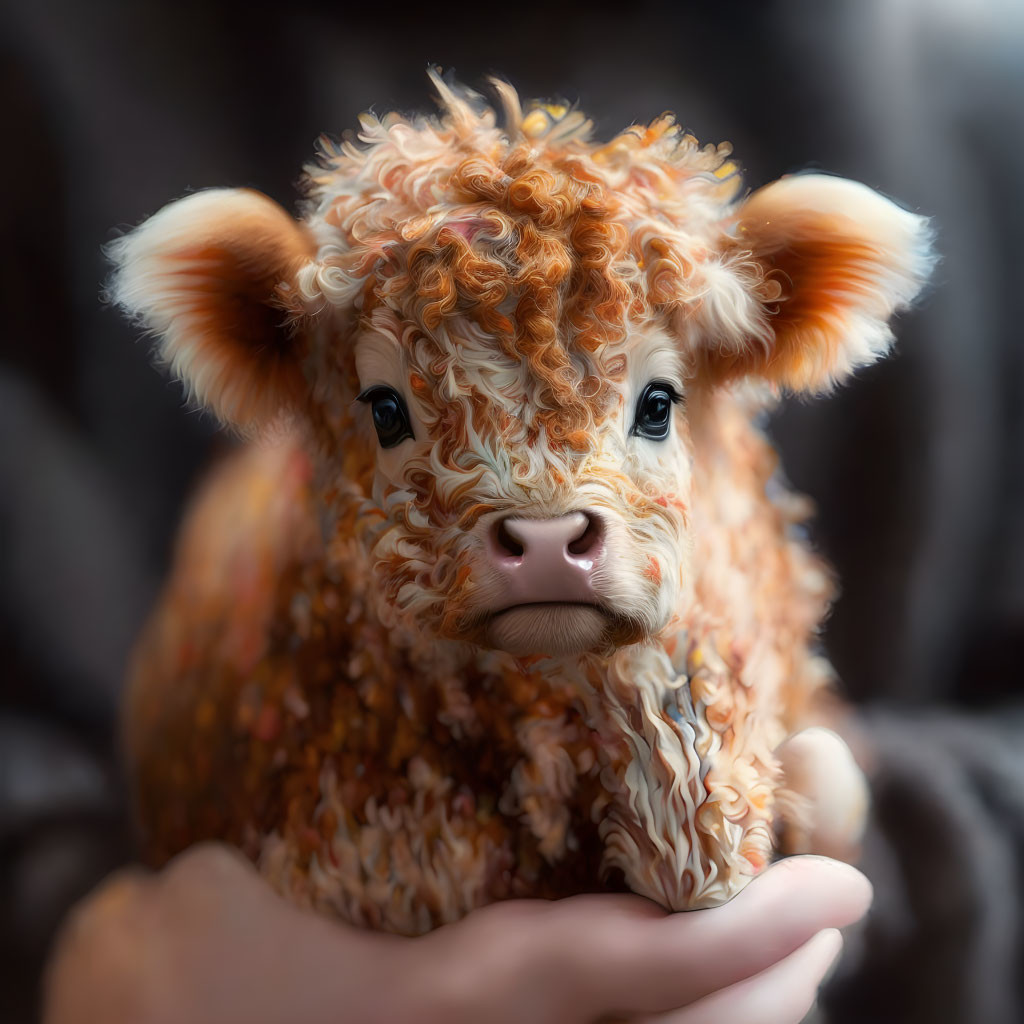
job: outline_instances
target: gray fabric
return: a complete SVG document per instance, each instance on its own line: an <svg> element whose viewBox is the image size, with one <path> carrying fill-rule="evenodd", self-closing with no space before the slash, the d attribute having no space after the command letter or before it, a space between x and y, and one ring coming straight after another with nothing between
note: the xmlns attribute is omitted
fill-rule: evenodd
<svg viewBox="0 0 1024 1024"><path fill-rule="evenodd" d="M873 815L862 866L876 886L876 902L866 925L851 937L848 955L823 1002L834 1024L868 1021L932 1024L1011 1024L1024 1018L1024 719L1020 705L981 717L961 713L869 711L864 720L878 760L872 780Z"/></svg>

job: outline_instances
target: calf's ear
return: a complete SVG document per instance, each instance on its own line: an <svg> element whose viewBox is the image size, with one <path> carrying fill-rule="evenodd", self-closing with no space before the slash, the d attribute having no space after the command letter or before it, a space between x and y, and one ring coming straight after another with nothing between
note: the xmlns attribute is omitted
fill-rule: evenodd
<svg viewBox="0 0 1024 1024"><path fill-rule="evenodd" d="M700 339L693 352L697 374L715 385L752 374L792 391L824 391L856 369L886 354L892 341L891 315L907 307L919 293L934 264L928 220L902 208L864 185L827 175L809 174L784 178L753 193L738 209L706 283L706 295L698 311Z"/></svg>
<svg viewBox="0 0 1024 1024"><path fill-rule="evenodd" d="M215 189L196 193L168 205L130 233L110 244L107 251L115 266L109 289L112 300L157 336L159 357L185 382L191 396L227 424L244 431L258 429L299 402L305 389L298 336L292 325L299 308L296 284L297 272L314 258L314 244L306 229L271 199L250 189Z"/></svg>

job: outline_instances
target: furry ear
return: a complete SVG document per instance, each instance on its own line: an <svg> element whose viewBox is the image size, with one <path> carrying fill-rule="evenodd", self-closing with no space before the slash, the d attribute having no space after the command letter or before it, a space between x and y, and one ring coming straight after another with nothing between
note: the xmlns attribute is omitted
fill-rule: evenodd
<svg viewBox="0 0 1024 1024"><path fill-rule="evenodd" d="M245 431L263 426L299 400L305 388L298 343L289 321L299 311L295 283L298 270L314 258L314 244L306 229L269 198L252 190L216 189L196 193L165 207L132 232L110 244L107 251L115 266L109 294L115 302L159 337L159 356L186 384L193 397L227 423Z"/></svg>
<svg viewBox="0 0 1024 1024"><path fill-rule="evenodd" d="M713 265L706 270L705 294L697 314L700 341L694 344L697 375L716 385L753 373L791 391L821 391L886 353L893 339L888 319L915 299L934 265L928 220L901 208L864 185L826 175L797 175L780 180L753 193L738 209L735 223Z"/></svg>

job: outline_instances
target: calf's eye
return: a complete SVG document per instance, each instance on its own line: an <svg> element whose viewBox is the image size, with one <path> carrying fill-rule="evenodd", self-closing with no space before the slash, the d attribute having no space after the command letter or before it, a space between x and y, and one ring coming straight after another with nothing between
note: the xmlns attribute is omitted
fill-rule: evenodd
<svg viewBox="0 0 1024 1024"><path fill-rule="evenodd" d="M631 434L653 440L663 440L668 437L671 425L673 403L680 401L680 397L672 385L664 382L651 382L644 390L638 402Z"/></svg>
<svg viewBox="0 0 1024 1024"><path fill-rule="evenodd" d="M385 449L395 447L407 438L414 438L407 409L403 399L394 389L384 386L376 386L368 389L358 396L359 401L370 404L372 419L381 447Z"/></svg>

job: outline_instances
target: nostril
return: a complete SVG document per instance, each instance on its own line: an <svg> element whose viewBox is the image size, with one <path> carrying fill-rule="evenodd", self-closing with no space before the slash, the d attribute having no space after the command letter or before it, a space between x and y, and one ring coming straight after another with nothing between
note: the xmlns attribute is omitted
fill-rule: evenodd
<svg viewBox="0 0 1024 1024"><path fill-rule="evenodd" d="M521 557L524 553L524 547L508 530L505 519L501 519L497 525L493 535L499 554L506 556Z"/></svg>
<svg viewBox="0 0 1024 1024"><path fill-rule="evenodd" d="M600 546L603 536L603 525L599 518L589 513L583 513L585 520L582 532L568 543L567 548L568 552L573 555L581 556L593 553Z"/></svg>
<svg viewBox="0 0 1024 1024"><path fill-rule="evenodd" d="M546 519L508 515L491 526L489 545L491 556L505 569L528 564L536 571L564 564L566 560L585 570L591 569L603 546L604 526L601 516L581 511L577 511L554 518Z"/></svg>

